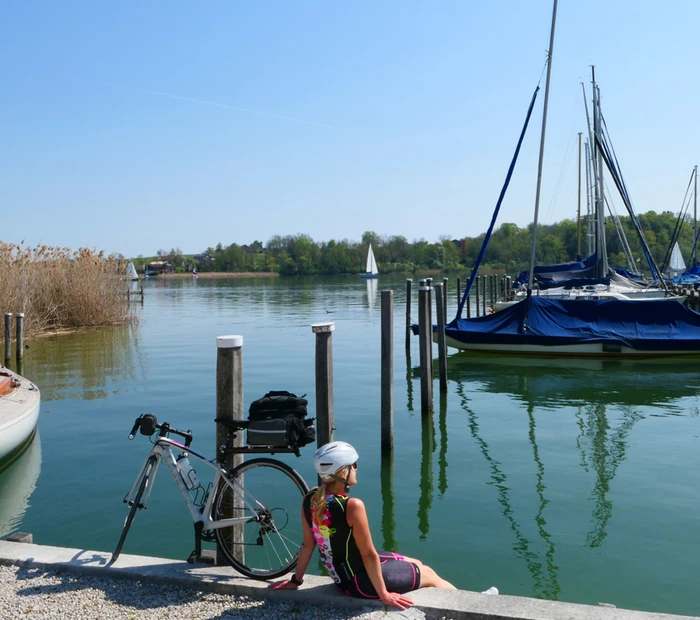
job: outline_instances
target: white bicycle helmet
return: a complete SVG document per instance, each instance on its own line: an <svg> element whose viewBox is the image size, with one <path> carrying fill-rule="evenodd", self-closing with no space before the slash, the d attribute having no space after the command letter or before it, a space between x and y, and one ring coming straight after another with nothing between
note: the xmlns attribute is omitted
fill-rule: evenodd
<svg viewBox="0 0 700 620"><path fill-rule="evenodd" d="M348 443L341 441L333 441L322 446L314 453L314 468L321 478L327 478L333 476L340 469L351 465L358 461L359 456L356 450Z"/></svg>

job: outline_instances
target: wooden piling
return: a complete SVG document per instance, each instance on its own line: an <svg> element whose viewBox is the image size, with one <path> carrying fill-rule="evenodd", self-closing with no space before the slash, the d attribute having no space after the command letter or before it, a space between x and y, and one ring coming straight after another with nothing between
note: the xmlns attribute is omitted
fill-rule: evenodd
<svg viewBox="0 0 700 620"><path fill-rule="evenodd" d="M217 336L216 389L216 417L239 421L244 419L243 394L243 376L242 355L243 337L238 335ZM242 525L236 525L231 527L232 535L232 552L242 563L245 559L244 531ZM227 499L224 505L224 516L230 518L236 513L240 514L243 507L241 498L229 491ZM228 434L228 429L222 424L216 424L216 454L218 455L221 447L226 441ZM224 467L231 468L243 462L243 454L231 454L224 457ZM243 435L239 431L232 445L240 448L243 444ZM228 562L217 549L217 564L223 565Z"/></svg>
<svg viewBox="0 0 700 620"><path fill-rule="evenodd" d="M432 326L429 319L429 286L422 286L419 290L419 331L420 353L421 398L421 412L424 414L431 413L433 409L431 360L432 356Z"/></svg>
<svg viewBox="0 0 700 620"><path fill-rule="evenodd" d="M393 290L386 290L381 292L381 448L383 452L389 452L393 450L394 443L393 438L393 421L394 407L393 384Z"/></svg>
<svg viewBox="0 0 700 620"><path fill-rule="evenodd" d="M439 383L441 392L447 392L447 373L446 352L445 329L446 319L444 309L444 288L441 292L440 288L444 285L436 284L437 324L439 372Z"/></svg>
<svg viewBox="0 0 700 620"><path fill-rule="evenodd" d="M23 360L24 342L24 313L15 313L16 333L16 360L19 364Z"/></svg>
<svg viewBox="0 0 700 620"><path fill-rule="evenodd" d="M476 276L475 281L476 287L475 310L475 316L478 317L480 310L480 296L481 280L481 276Z"/></svg>
<svg viewBox="0 0 700 620"><path fill-rule="evenodd" d="M483 280L482 311L482 315L486 315L487 311L486 312L487 304L487 280L488 276L484 276Z"/></svg>
<svg viewBox="0 0 700 620"><path fill-rule="evenodd" d="M461 281L459 277L457 278L456 287L456 293L457 303L458 307L461 302Z"/></svg>
<svg viewBox="0 0 700 620"><path fill-rule="evenodd" d="M444 277L443 280L443 314L445 323L447 323L447 302L448 282L448 278Z"/></svg>
<svg viewBox="0 0 700 620"><path fill-rule="evenodd" d="M316 335L315 354L315 383L316 405L317 447L333 441L334 423L334 395L332 337L334 322L312 324L312 332Z"/></svg>
<svg viewBox="0 0 700 620"><path fill-rule="evenodd" d="M405 347L407 354L410 354L410 345L412 332L411 327L412 327L411 312L412 301L411 299L412 279L408 278L406 281L406 318L405 341Z"/></svg>
<svg viewBox="0 0 700 620"><path fill-rule="evenodd" d="M11 331L12 319L12 313L5 313L4 318L4 335L5 353L4 360L6 366L10 361L11 357L12 339Z"/></svg>

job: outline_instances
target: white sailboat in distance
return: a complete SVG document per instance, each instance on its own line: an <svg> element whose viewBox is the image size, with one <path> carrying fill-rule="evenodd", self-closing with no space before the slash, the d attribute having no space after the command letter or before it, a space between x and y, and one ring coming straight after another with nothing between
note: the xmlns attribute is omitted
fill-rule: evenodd
<svg viewBox="0 0 700 620"><path fill-rule="evenodd" d="M130 261L127 266L127 279L133 281L138 281L139 277L132 261Z"/></svg>
<svg viewBox="0 0 700 620"><path fill-rule="evenodd" d="M377 265L373 251L371 243L369 245L366 264L366 269L364 273L360 274L360 277L365 279L372 278L378 278L379 273Z"/></svg>

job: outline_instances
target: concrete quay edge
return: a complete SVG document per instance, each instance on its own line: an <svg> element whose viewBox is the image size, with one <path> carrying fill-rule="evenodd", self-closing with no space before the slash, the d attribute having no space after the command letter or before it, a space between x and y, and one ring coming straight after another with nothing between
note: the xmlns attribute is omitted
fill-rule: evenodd
<svg viewBox="0 0 700 620"><path fill-rule="evenodd" d="M184 561L144 556L122 554L114 564L109 564L111 554L106 552L49 546L0 540L0 564L26 566L71 572L105 578L126 579L177 586L259 599L296 601L302 604L335 606L353 609L359 614L373 609L379 610L384 607L377 601L353 598L345 595L336 588L330 578L308 575L303 586L296 591L274 591L267 588L267 582L251 580L236 573L231 567L202 564L189 564ZM699 617L620 609L606 606L596 606L503 595L494 596L462 590L452 591L427 588L409 593L417 608L429 619L478 620L676 620Z"/></svg>

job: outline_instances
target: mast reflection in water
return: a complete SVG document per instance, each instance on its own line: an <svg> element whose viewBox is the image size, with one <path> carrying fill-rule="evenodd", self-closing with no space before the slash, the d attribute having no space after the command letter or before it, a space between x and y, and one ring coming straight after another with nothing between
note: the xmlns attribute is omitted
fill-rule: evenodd
<svg viewBox="0 0 700 620"><path fill-rule="evenodd" d="M441 496L448 492L448 422L454 425L455 413L466 413L466 428L479 453L502 516L513 536L512 555L524 563L533 581L533 596L555 600L561 597L561 570L557 561L557 546L566 545L564 564L571 564L572 554L604 547L614 512L613 482L628 454L633 429L647 418L688 415L687 403L679 404L679 400L700 394L700 376L686 364L671 360L567 360L459 355L449 359L449 379L460 402L448 407L447 396L441 395L438 424L440 432L437 483ZM430 532L429 515L433 501L432 455L436 447L432 414L421 418L421 472L418 521L421 540L425 540ZM563 467L574 449L585 478ZM498 411L494 399L508 407L508 411ZM412 379L419 379L419 369L412 368ZM589 514L586 524L581 506ZM571 412L575 420L573 437ZM460 442L460 450L470 449ZM487 401L480 394L491 394Z"/></svg>

